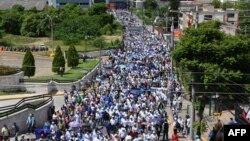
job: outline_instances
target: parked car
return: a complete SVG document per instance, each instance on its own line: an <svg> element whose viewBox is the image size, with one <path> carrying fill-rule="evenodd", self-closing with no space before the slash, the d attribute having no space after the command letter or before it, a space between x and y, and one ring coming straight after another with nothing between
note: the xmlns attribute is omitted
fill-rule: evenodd
<svg viewBox="0 0 250 141"><path fill-rule="evenodd" d="M43 44L41 44L39 45L38 46L36 50L41 51L45 51L49 49Z"/></svg>

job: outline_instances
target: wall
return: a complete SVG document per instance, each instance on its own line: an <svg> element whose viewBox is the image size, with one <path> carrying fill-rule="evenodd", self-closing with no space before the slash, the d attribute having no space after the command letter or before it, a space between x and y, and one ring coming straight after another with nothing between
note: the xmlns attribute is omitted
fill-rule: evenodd
<svg viewBox="0 0 250 141"><path fill-rule="evenodd" d="M25 90L25 87L21 86L19 81L21 79L23 79L24 75L24 73L23 72L19 72L19 73L11 75L5 76L0 76L0 92L1 90L8 91L6 90L10 91L23 90Z"/></svg>
<svg viewBox="0 0 250 141"><path fill-rule="evenodd" d="M96 58L100 56L101 54L101 56L105 56L109 55L108 52L113 51L115 50L113 49L109 50L102 50L100 54L100 51L97 51L87 52L87 55L93 58ZM82 55L86 53L80 53L78 54L82 54Z"/></svg>
<svg viewBox="0 0 250 141"><path fill-rule="evenodd" d="M98 64L95 68L86 75L81 79L77 81L70 83L58 83L54 81L49 82L47 88L49 94L54 93L58 91L62 91L65 90L69 91L72 85L75 85L77 89L80 89L81 87L81 85L85 85L89 79L90 80L91 80L93 76L97 75L99 66L101 64Z"/></svg>
<svg viewBox="0 0 250 141"><path fill-rule="evenodd" d="M49 107L54 105L54 104L53 100L45 105L35 110L33 109L28 108L11 115L3 118L0 118L0 127L4 126L3 125L5 123L10 130L13 123L13 122L17 122L16 123L19 127L20 133L26 133L27 131L27 126L26 124L27 118L30 113L34 114L34 115L36 119L36 128L40 128L43 127L45 121L47 121L47 112L49 108ZM0 134L1 136L1 132ZM24 127L26 128L23 128Z"/></svg>

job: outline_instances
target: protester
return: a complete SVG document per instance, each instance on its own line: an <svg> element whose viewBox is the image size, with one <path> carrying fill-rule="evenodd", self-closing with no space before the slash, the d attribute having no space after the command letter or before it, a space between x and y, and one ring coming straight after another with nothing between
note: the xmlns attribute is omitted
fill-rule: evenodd
<svg viewBox="0 0 250 141"><path fill-rule="evenodd" d="M168 139L168 135L169 131L168 133L169 129L169 122L167 118L166 118L163 124L163 139L161 140L166 141L168 141L169 137Z"/></svg>
<svg viewBox="0 0 250 141"><path fill-rule="evenodd" d="M238 123L232 118L230 118L230 120L228 124L229 125L236 125Z"/></svg>
<svg viewBox="0 0 250 141"><path fill-rule="evenodd" d="M101 60L101 67L99 68L98 75L91 80L91 89L84 92L83 96L73 85L70 92L69 99L65 99L65 104L57 111L51 109L50 113L51 117L49 118L51 134L51 138L67 140L76 140L76 138L80 140L129 140L137 141L144 140L150 140L157 141L163 138L161 134L163 132L164 140L168 139L169 123L165 109L167 105L169 90L171 86L175 90L174 84L176 80L174 78L168 79L171 66L170 63L170 48L163 43L163 38L153 35L147 31L133 31L126 26L123 36L123 48L110 52L108 57ZM118 10L116 14L120 21L127 25L131 23L138 26L140 22L133 16L123 11ZM174 114L178 119L177 98L176 93ZM177 133L173 135L174 139L178 141Z"/></svg>
<svg viewBox="0 0 250 141"><path fill-rule="evenodd" d="M3 140L5 141L9 141L10 139L10 132L7 126L7 125L4 124L1 130L1 132L3 136Z"/></svg>
<svg viewBox="0 0 250 141"><path fill-rule="evenodd" d="M14 122L11 128L12 130L12 132L15 137L15 141L18 141L19 129L19 128L15 122Z"/></svg>
<svg viewBox="0 0 250 141"><path fill-rule="evenodd" d="M29 114L28 118L27 119L26 124L28 127L28 133L29 133L33 132L35 125L35 118L33 114Z"/></svg>
<svg viewBox="0 0 250 141"><path fill-rule="evenodd" d="M174 129L174 132L172 136L172 141L179 141L179 137L177 133L177 131L178 130Z"/></svg>

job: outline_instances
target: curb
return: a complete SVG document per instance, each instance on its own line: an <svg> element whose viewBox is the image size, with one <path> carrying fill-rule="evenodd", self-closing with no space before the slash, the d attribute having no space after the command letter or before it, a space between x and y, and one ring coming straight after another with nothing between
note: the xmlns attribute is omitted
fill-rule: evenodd
<svg viewBox="0 0 250 141"><path fill-rule="evenodd" d="M0 98L0 102L3 101L12 100L21 99L34 96L41 95L46 95L44 94L33 94L35 95L30 94L30 95L23 96L19 95L13 95L9 97L5 98L1 98L1 95ZM57 94L52 94L52 96L63 96L63 93L59 93Z"/></svg>

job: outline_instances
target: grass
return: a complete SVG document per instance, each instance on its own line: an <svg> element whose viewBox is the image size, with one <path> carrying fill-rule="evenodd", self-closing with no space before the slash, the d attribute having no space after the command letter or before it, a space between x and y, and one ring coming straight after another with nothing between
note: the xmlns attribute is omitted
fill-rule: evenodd
<svg viewBox="0 0 250 141"><path fill-rule="evenodd" d="M52 42L50 38L46 37L40 38L36 38L21 36L19 35L5 34L1 40L0 38L0 42L6 42L12 46L15 47L25 47L23 46L30 47L37 46L40 44L44 44L52 50ZM77 51L81 52L85 52L85 51L89 52L90 51L95 51L100 49L97 47L95 47L91 44L92 40L88 40L88 41L83 40L81 41L80 41L79 45L75 45ZM104 35L102 36L104 40L104 48L102 49L110 49L111 43L111 41L115 41L117 39L121 40L121 35L123 34L119 33L121 34L109 35ZM54 48L58 45L60 45L62 50L64 51L68 49L69 46L64 44L63 41L59 40L54 40Z"/></svg>
<svg viewBox="0 0 250 141"><path fill-rule="evenodd" d="M53 79L54 80L58 82L72 82L76 81L80 79L90 71L98 64L99 60L95 59L90 59L85 62L80 62L78 66L75 68L69 69L71 70L66 71L62 77L60 75L56 74L54 74L50 76L46 76L34 77L28 78L23 81L28 82L37 82L46 83Z"/></svg>

